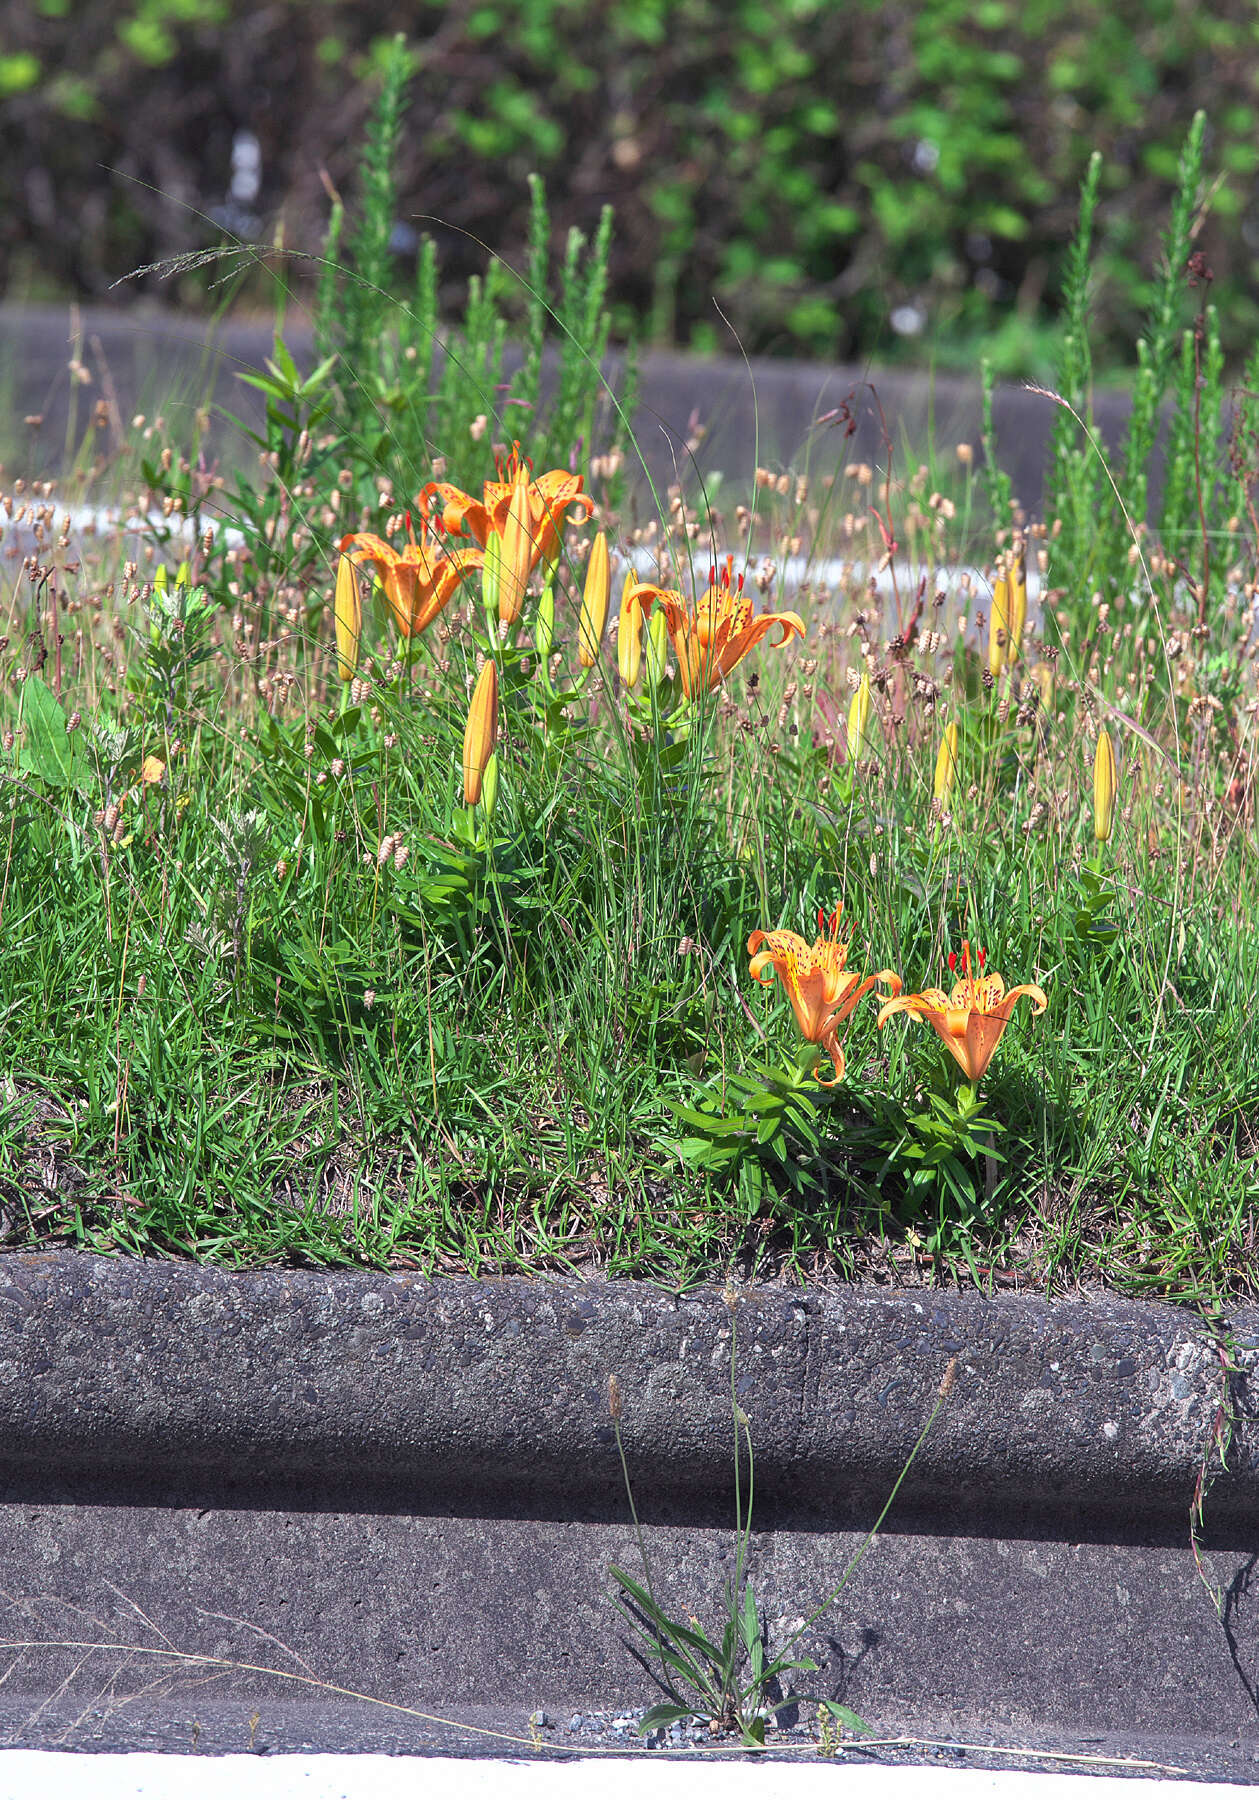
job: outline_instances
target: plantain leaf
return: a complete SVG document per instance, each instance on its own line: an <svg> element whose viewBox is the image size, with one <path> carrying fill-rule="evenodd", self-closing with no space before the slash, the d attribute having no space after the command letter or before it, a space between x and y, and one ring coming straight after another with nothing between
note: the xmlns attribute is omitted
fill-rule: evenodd
<svg viewBox="0 0 1259 1800"><path fill-rule="evenodd" d="M22 720L25 732L19 765L54 788L86 788L89 777L87 760L68 730L66 717L60 703L38 675L29 674L23 685Z"/></svg>

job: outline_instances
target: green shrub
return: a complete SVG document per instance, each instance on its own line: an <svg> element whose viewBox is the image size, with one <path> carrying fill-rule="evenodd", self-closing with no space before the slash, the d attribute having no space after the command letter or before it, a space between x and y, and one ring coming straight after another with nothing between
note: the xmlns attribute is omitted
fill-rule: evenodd
<svg viewBox="0 0 1259 1800"><path fill-rule="evenodd" d="M407 16L415 63L412 122L398 140L397 216L440 238L443 310L462 298L490 243L516 266L527 254L530 172L544 176L562 239L573 225L592 238L605 203L619 219L608 279L613 317L686 342L728 344L727 318L749 350L881 357L902 348L970 362L982 338L998 372L1046 373L1054 354L1076 193L1094 148L1104 158L1093 232L1101 283L1093 323L1100 367L1121 357L1146 315L1160 248L1145 221L1166 215L1184 132L1196 109L1209 119L1204 153L1220 178L1201 246L1213 266L1226 356L1244 351L1259 327L1251 191L1259 154L1256 126L1259 20L1249 0L1188 9L1175 0L1128 0L1099 14L1091 0L916 0L892 12L871 0L624 0L593 12L564 0L455 0L417 5ZM0 274L10 284L32 271L80 291L103 290L121 271L206 242L207 216L225 199L234 130L257 130L264 157L259 236L282 214L287 244L310 249L323 238L328 206L321 170L348 192L354 145L375 95L396 11L379 0L282 1L261 11L242 0L137 0L84 12L68 35L61 6L45 2L10 19L0 77ZM376 246L399 293L410 288L412 251ZM888 324L897 312L924 325L907 343Z"/></svg>

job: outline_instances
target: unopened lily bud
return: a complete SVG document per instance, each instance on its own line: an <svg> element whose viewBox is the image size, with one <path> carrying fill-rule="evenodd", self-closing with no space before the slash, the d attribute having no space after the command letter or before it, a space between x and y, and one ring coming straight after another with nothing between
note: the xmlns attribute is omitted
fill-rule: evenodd
<svg viewBox="0 0 1259 1800"><path fill-rule="evenodd" d="M487 818L492 817L495 811L498 788L499 765L496 752L489 757L483 776L480 803Z"/></svg>
<svg viewBox="0 0 1259 1800"><path fill-rule="evenodd" d="M868 735L872 704L869 674L864 672L857 686L849 709L847 723L847 745L849 762L855 764L865 759L869 752Z"/></svg>
<svg viewBox="0 0 1259 1800"><path fill-rule="evenodd" d="M467 805L475 805L481 798L483 778L496 743L498 719L498 680L496 663L491 659L485 662L476 682L467 718L463 747L464 798Z"/></svg>
<svg viewBox="0 0 1259 1800"><path fill-rule="evenodd" d="M520 613L533 561L533 541L528 476L523 466L515 480L508 516L502 537L498 575L497 610L500 624L513 625Z"/></svg>
<svg viewBox="0 0 1259 1800"><path fill-rule="evenodd" d="M353 680L357 666L362 623L362 606L358 581L352 558L343 554L338 561L334 601L334 615L339 679L346 684Z"/></svg>
<svg viewBox="0 0 1259 1800"><path fill-rule="evenodd" d="M1009 644L1009 660L1012 665L1019 660L1022 636L1026 620L1027 598L1026 551L1024 546L1020 545L1015 563L1012 567L1010 577Z"/></svg>
<svg viewBox="0 0 1259 1800"><path fill-rule="evenodd" d="M660 609L655 609L652 613L646 639L646 670L645 679L648 686L654 690L665 674L668 634L668 622L666 614Z"/></svg>
<svg viewBox="0 0 1259 1800"><path fill-rule="evenodd" d="M554 585L549 580L543 591L539 604L535 621L534 642L540 662L544 665L551 654L553 638L555 607Z"/></svg>
<svg viewBox="0 0 1259 1800"><path fill-rule="evenodd" d="M934 776L934 797L942 807L946 804L952 791L958 771L958 753L959 727L955 720L946 726L936 760Z"/></svg>
<svg viewBox="0 0 1259 1800"><path fill-rule="evenodd" d="M1094 765L1094 831L1096 842L1101 843L1109 839L1112 831L1116 786L1116 764L1112 742L1108 731L1104 728L1099 732Z"/></svg>
<svg viewBox="0 0 1259 1800"><path fill-rule="evenodd" d="M1048 714L1052 714L1054 703L1054 671L1048 663L1038 662L1032 666L1030 673L1031 680L1034 684L1042 711Z"/></svg>
<svg viewBox="0 0 1259 1800"><path fill-rule="evenodd" d="M1003 575L994 583L989 630L988 655L988 669L994 679L999 676L1006 660L1010 634L1010 582Z"/></svg>
<svg viewBox="0 0 1259 1800"><path fill-rule="evenodd" d="M639 679L642 650L642 611L640 603L632 596L637 578L631 569L626 575L622 593L618 625L617 644L618 669L621 681L626 689L634 689Z"/></svg>
<svg viewBox="0 0 1259 1800"><path fill-rule="evenodd" d="M492 528L488 531L481 573L482 579L482 601L486 615L497 615L498 595L499 574L502 562L502 535Z"/></svg>
<svg viewBox="0 0 1259 1800"><path fill-rule="evenodd" d="M609 608L610 588L609 560L606 533L600 532L595 538L587 566L579 625L578 661L583 668L593 667L597 659Z"/></svg>

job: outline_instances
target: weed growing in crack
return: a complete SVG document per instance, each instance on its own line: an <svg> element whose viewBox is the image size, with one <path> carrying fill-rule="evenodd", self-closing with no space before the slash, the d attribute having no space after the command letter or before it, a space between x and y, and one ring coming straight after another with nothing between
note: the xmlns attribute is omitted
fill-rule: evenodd
<svg viewBox="0 0 1259 1800"><path fill-rule="evenodd" d="M640 1715L639 1735L649 1734L697 1714L707 1718L713 1736L734 1732L747 1749L764 1748L767 1724L780 1712L807 1703L818 1711L823 1754L833 1753L835 1730L873 1737L873 1729L850 1708L835 1699L797 1690L794 1677L817 1673L819 1664L794 1650L811 1627L831 1609L868 1552L938 1414L955 1385L959 1356L952 1357L943 1375L935 1403L878 1516L831 1593L771 1651L769 1623L758 1603L748 1568L752 1543L755 1467L751 1422L739 1402L737 1386L737 1291L728 1287L724 1296L730 1315L730 1396L732 1417L735 1526L733 1575L727 1579L714 1634L709 1635L696 1615L672 1616L660 1601L635 1501L621 1432L622 1398L616 1375L609 1378L608 1405L643 1568L642 1583L614 1564L610 1572L622 1592L616 1608L636 1636L638 1657L668 1697Z"/></svg>

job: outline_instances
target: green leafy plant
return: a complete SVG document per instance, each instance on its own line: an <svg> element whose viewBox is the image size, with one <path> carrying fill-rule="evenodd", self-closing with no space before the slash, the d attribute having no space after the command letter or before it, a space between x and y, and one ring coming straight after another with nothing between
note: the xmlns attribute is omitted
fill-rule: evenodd
<svg viewBox="0 0 1259 1800"><path fill-rule="evenodd" d="M794 1064L783 1068L756 1061L744 1071L730 1071L703 1087L693 1105L670 1099L670 1109L689 1134L673 1143L684 1165L715 1178L727 1178L742 1170L756 1192L762 1191L766 1179L802 1192L812 1180L812 1168L821 1144L817 1087L812 1078L818 1058L817 1046L807 1044Z"/></svg>
<svg viewBox="0 0 1259 1800"><path fill-rule="evenodd" d="M23 683L21 721L23 732L20 766L53 789L66 790L85 786L90 771L81 740L72 736L64 709L39 675L31 673Z"/></svg>
<svg viewBox="0 0 1259 1800"><path fill-rule="evenodd" d="M158 714L165 729L173 734L176 719L203 702L208 691L196 672L203 671L216 654L212 635L218 612L217 604L204 587L163 580L154 583L148 607L147 637L140 666L132 675L133 689L144 710Z"/></svg>
<svg viewBox="0 0 1259 1800"><path fill-rule="evenodd" d="M833 1589L773 1652L768 1648L768 1626L749 1574L755 1483L755 1463L751 1422L739 1402L737 1387L737 1292L728 1289L725 1296L731 1315L730 1394L734 1439L734 1569L718 1605L719 1625L710 1635L693 1614L683 1619L670 1613L659 1598L635 1501L621 1430L622 1398L616 1376L609 1380L609 1409L643 1569L642 1583L614 1564L610 1572L621 1592L616 1608L634 1633L645 1664L655 1673L667 1699L642 1713L637 1727L641 1736L700 1712L716 1731L735 1732L747 1747L764 1747L767 1723L785 1708L810 1700L828 1720L859 1735L872 1730L852 1709L830 1698L796 1691L793 1677L817 1673L819 1664L795 1649L807 1632L832 1608L868 1552L955 1381L957 1356L948 1364L935 1403L876 1520Z"/></svg>
<svg viewBox="0 0 1259 1800"><path fill-rule="evenodd" d="M1221 363L1217 342L1205 326L1205 362L1198 331L1180 334L1190 276L1189 262L1201 205L1206 114L1196 113L1180 155L1169 224L1162 240L1162 264L1137 348L1137 366L1132 405L1116 475L1108 474L1094 426L1091 389L1092 355L1089 341L1090 253L1101 171L1100 159L1092 157L1081 193L1078 229L1067 263L1067 323L1053 389L1066 404L1055 424L1045 504L1047 516L1060 522L1049 552L1050 578L1063 589L1063 610L1054 613L1051 624L1078 634L1087 628L1086 607L1104 569L1125 572L1105 593L1112 599L1127 585L1127 552L1132 531L1145 521L1160 414L1181 343L1179 397L1163 507L1164 523L1181 540L1187 517L1215 520L1215 460L1208 445L1204 491L1201 433L1205 423L1212 440L1218 428Z"/></svg>
<svg viewBox="0 0 1259 1800"><path fill-rule="evenodd" d="M614 408L602 366L611 322L605 304L613 212L605 206L593 243L576 227L569 231L558 284L551 270L549 213L542 178L531 176L527 267L521 277L492 255L485 273L470 277L462 320L445 326L439 312L441 272L432 238L420 242L414 297L409 304L394 298L391 251L397 204L396 161L408 90L416 71L416 56L400 35L382 48L380 95L365 128L357 225L347 240L344 204L336 197L330 217L314 319L316 342L326 365L335 359L339 450L367 492L385 468L399 491L412 491L439 457L443 475L456 486L474 487L494 473L495 446L527 434L538 461L566 467L578 448L588 460L600 432L608 449L622 440L621 416L632 401L632 368L624 378L621 414ZM549 335L555 343L556 375L544 382L544 351Z"/></svg>
<svg viewBox="0 0 1259 1800"><path fill-rule="evenodd" d="M912 1105L882 1097L874 1108L875 1124L858 1132L883 1158L874 1181L880 1188L888 1176L899 1177L905 1184L910 1218L933 1220L927 1250L959 1255L973 1264L972 1231L985 1212L985 1198L995 1185L996 1172L1006 1159L997 1146L1003 1131L1002 1120L986 1112L973 1084L961 1083L922 1092L922 1104Z"/></svg>

